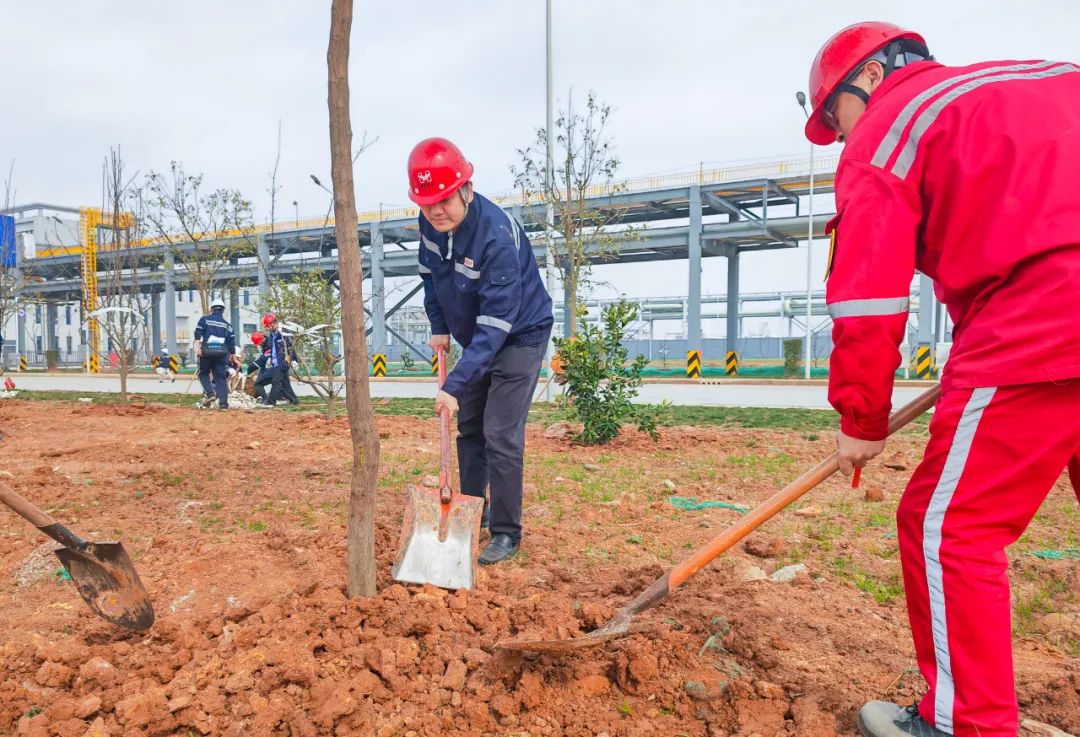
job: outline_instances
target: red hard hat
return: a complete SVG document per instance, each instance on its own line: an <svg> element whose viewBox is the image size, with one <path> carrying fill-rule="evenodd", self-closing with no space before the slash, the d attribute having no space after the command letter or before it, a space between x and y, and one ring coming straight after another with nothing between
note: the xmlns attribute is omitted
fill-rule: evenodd
<svg viewBox="0 0 1080 737"><path fill-rule="evenodd" d="M256 346L260 345L263 342L264 338L263 334L260 332L253 332L250 337L252 343Z"/></svg>
<svg viewBox="0 0 1080 737"><path fill-rule="evenodd" d="M921 35L886 22L864 22L849 26L836 33L821 47L812 64L809 80L812 112L805 126L805 135L813 143L821 145L831 144L837 140L837 133L823 119L823 105L840 84L867 58L892 42L901 39L910 39L924 46L926 42Z"/></svg>
<svg viewBox="0 0 1080 737"><path fill-rule="evenodd" d="M262 318L262 324L264 327L268 327L272 324L277 321L276 316L270 313L266 313Z"/></svg>
<svg viewBox="0 0 1080 737"><path fill-rule="evenodd" d="M444 199L471 179L474 169L456 145L444 138L436 137L423 140L414 147L408 158L409 198L415 203L421 205L430 205Z"/></svg>

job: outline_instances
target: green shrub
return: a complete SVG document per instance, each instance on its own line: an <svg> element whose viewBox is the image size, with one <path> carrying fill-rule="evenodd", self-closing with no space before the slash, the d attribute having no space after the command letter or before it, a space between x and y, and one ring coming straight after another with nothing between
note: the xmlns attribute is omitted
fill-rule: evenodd
<svg viewBox="0 0 1080 737"><path fill-rule="evenodd" d="M658 408L631 404L641 386L641 373L647 362L646 356L638 355L632 362L628 362L628 352L622 343L626 328L637 316L637 307L622 301L604 307L599 323L585 324L575 336L554 340L561 357L566 381L565 399L569 402L571 416L583 422L583 430L575 439L587 445L606 444L616 437L624 423L632 422L642 431L657 439Z"/></svg>
<svg viewBox="0 0 1080 737"><path fill-rule="evenodd" d="M802 338L788 338L783 341L784 365L784 376L787 377L797 376L801 373L803 365L802 359L804 342Z"/></svg>

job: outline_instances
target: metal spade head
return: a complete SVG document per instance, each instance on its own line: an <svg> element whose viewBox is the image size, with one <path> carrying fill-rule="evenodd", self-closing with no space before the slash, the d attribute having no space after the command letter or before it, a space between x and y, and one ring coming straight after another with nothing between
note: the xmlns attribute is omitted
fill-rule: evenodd
<svg viewBox="0 0 1080 737"><path fill-rule="evenodd" d="M496 644L498 648L507 650L539 653L553 655L566 654L579 650L596 646L640 632L652 629L651 625L644 623L635 623L630 621L630 615L618 616L602 627L578 638L545 640L533 639L519 639L502 641Z"/></svg>
<svg viewBox="0 0 1080 737"><path fill-rule="evenodd" d="M151 627L155 618L150 600L133 564L121 543L117 542L90 542L83 553L61 546L54 550L87 605L97 614L111 623L134 630L143 631Z"/></svg>
<svg viewBox="0 0 1080 737"><path fill-rule="evenodd" d="M483 498L451 493L449 503L443 504L441 491L409 487L398 556L392 571L393 578L398 581L420 584L426 583L446 589L470 589L475 586L477 558L481 518L483 510Z"/></svg>

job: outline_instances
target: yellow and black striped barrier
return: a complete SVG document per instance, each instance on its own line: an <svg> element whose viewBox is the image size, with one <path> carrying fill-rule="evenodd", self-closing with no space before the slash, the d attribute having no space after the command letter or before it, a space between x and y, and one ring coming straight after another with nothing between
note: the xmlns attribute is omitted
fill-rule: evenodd
<svg viewBox="0 0 1080 737"><path fill-rule="evenodd" d="M89 372L95 374L99 373L100 367L99 363L100 359L97 354L91 354L88 360L88 364Z"/></svg>
<svg viewBox="0 0 1080 737"><path fill-rule="evenodd" d="M152 368L156 369L160 367L160 356L154 354L151 364Z"/></svg>
<svg viewBox="0 0 1080 737"><path fill-rule="evenodd" d="M726 375L731 376L737 375L738 371L738 365L739 361L737 352L733 351L729 351L726 353L725 366Z"/></svg>
<svg viewBox="0 0 1080 737"><path fill-rule="evenodd" d="M179 364L178 357L174 355L170 355L169 362L169 370L173 373L178 373Z"/></svg>
<svg viewBox="0 0 1080 737"><path fill-rule="evenodd" d="M916 377L919 379L932 379L935 373L935 369L931 350L931 346L918 346L916 349Z"/></svg>
<svg viewBox="0 0 1080 737"><path fill-rule="evenodd" d="M28 363L26 355L20 355L19 371L24 372L28 371Z"/></svg>
<svg viewBox="0 0 1080 737"><path fill-rule="evenodd" d="M373 375L376 377L385 377L387 373L387 359L385 354L374 354L373 359Z"/></svg>
<svg viewBox="0 0 1080 737"><path fill-rule="evenodd" d="M431 375L438 375L438 354L433 354L431 358Z"/></svg>
<svg viewBox="0 0 1080 737"><path fill-rule="evenodd" d="M701 351L697 350L692 350L687 352L687 363L686 374L687 378L701 378Z"/></svg>

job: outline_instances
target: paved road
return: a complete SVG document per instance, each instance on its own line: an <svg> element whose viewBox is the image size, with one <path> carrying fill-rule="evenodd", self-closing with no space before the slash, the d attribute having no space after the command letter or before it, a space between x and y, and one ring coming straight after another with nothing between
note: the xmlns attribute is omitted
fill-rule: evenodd
<svg viewBox="0 0 1080 737"><path fill-rule="evenodd" d="M643 385L638 402L657 403L665 399L676 405L695 406L828 408L826 386L793 384L740 384L702 385L666 383L652 383ZM115 376L9 374L21 389L111 392L119 392L119 379ZM429 380L388 380L371 382L372 395L381 398L425 398L434 396L434 384ZM201 392L198 382L185 375L172 383L159 383L156 378L133 377L129 379L129 391L135 393L188 393L195 395ZM924 390L916 387L897 387L894 391L894 407L908 402ZM313 389L294 381L294 387L300 396L315 396Z"/></svg>

